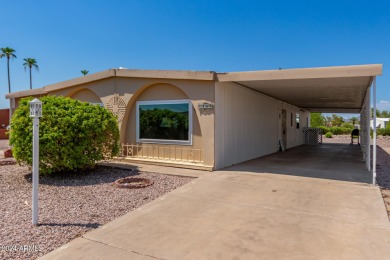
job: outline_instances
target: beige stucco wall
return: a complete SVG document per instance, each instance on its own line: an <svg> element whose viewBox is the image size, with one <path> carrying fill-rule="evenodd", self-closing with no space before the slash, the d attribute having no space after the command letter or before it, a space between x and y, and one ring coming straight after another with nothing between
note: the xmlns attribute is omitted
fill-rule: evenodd
<svg viewBox="0 0 390 260"><path fill-rule="evenodd" d="M115 78L108 78L102 80L91 82L84 84L76 85L72 87L62 89L53 91L48 94L53 95L71 97L80 95L81 101L89 102L88 99L83 99L87 96L84 96L87 90L92 91L88 93L94 93L104 104L115 92Z"/></svg>
<svg viewBox="0 0 390 260"><path fill-rule="evenodd" d="M307 126L307 118L310 113L301 111L299 108L234 83L226 82L216 82L216 89L215 112L215 167L218 169L272 153L277 152L279 147L278 142L281 134L279 115L283 109L286 109L287 115L286 125L287 135L287 149L304 143L303 127ZM296 130L295 119L295 113L300 112L300 128ZM293 127L290 123L290 116L293 112Z"/></svg>
<svg viewBox="0 0 390 260"><path fill-rule="evenodd" d="M287 149L303 143L303 127L307 126L309 113L289 104L231 82L222 82L191 80L158 79L142 78L112 77L50 92L51 95L59 95L71 97L85 102L100 103L118 115L122 143L136 143L135 114L136 101L190 99L193 106L193 118L192 143L190 147L203 149L204 164L218 169L227 166L276 152L279 148L278 141L281 137L281 123L279 119L282 109L286 110ZM198 108L198 104L204 102L215 103L215 108L204 110ZM300 114L300 128L296 129L295 116L296 112ZM291 127L291 112L293 116L293 123Z"/></svg>
<svg viewBox="0 0 390 260"><path fill-rule="evenodd" d="M115 77L87 83L51 92L52 95L58 95L67 96L84 101L97 103L98 98L105 106L118 114L121 139L121 143L135 143L135 107L136 101L145 100L164 100L187 99L191 100L193 107L193 141L191 147L201 149L203 149L203 154L204 164L208 166L214 166L214 110L208 110L206 113L198 108L198 103L206 102L213 103L215 98L214 81L182 80L135 78Z"/></svg>
<svg viewBox="0 0 390 260"><path fill-rule="evenodd" d="M156 84L151 86L144 90L141 94L136 97L135 101L144 101L163 100L167 100L190 99L181 89L169 84ZM129 109L130 113L127 122L126 130L127 129L124 141L126 143L136 143L136 129L131 126L136 126L136 105L134 102ZM204 147L202 141L202 134L199 122L199 119L194 107L193 106L192 131L192 145L194 148L203 149Z"/></svg>
<svg viewBox="0 0 390 260"><path fill-rule="evenodd" d="M75 93L71 96L71 98L79 100L84 102L95 103L102 103L101 99L92 91L88 89L83 89Z"/></svg>

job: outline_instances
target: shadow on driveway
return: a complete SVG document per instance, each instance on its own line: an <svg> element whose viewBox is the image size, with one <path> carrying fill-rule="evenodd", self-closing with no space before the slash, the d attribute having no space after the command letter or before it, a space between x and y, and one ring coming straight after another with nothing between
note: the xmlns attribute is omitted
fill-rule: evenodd
<svg viewBox="0 0 390 260"><path fill-rule="evenodd" d="M355 145L351 146L348 144L328 144L318 145L304 145L286 150L285 152L280 152L248 161L223 169L223 171L234 171L260 173L269 173L298 176L316 178L355 182L368 183L372 183L372 174L366 169L360 146Z"/></svg>

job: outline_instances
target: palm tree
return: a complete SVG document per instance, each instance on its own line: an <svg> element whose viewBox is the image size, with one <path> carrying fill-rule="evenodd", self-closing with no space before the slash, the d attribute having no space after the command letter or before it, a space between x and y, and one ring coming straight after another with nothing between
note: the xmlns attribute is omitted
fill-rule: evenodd
<svg viewBox="0 0 390 260"><path fill-rule="evenodd" d="M0 58L6 57L7 59L8 78L8 80L9 94L11 91L10 76L9 61L11 57L13 59L16 58L16 55L14 54L15 50L11 48L7 47L3 48L1 48L1 51Z"/></svg>
<svg viewBox="0 0 390 260"><path fill-rule="evenodd" d="M84 76L85 76L90 72L87 70L81 70L81 72L83 75Z"/></svg>
<svg viewBox="0 0 390 260"><path fill-rule="evenodd" d="M39 67L38 67L36 59L32 58L26 58L24 59L25 63L23 65L25 70L26 70L28 66L30 74L30 89L32 89L32 68L36 68L34 69L39 70Z"/></svg>
<svg viewBox="0 0 390 260"><path fill-rule="evenodd" d="M351 121L354 126L357 122L358 124L358 118L356 117L352 117L351 120Z"/></svg>

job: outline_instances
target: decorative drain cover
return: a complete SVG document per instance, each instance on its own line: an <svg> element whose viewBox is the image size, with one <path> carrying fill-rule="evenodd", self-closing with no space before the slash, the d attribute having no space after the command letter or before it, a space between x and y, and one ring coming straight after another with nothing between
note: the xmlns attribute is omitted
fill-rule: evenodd
<svg viewBox="0 0 390 260"><path fill-rule="evenodd" d="M118 187L119 188L131 188L129 189L138 188L143 188L149 186L153 184L153 181L149 179L145 178L131 177L127 177L125 178L121 178L114 182L114 186Z"/></svg>

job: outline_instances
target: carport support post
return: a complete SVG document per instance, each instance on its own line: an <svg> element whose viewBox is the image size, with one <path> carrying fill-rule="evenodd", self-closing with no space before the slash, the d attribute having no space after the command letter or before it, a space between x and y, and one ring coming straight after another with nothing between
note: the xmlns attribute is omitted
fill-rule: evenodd
<svg viewBox="0 0 390 260"><path fill-rule="evenodd" d="M373 114L373 185L376 185L376 162L377 156L376 157L377 148L376 146L377 144L376 122L376 115L377 111L376 102L376 78L374 75L373 82L373 107L374 105Z"/></svg>

